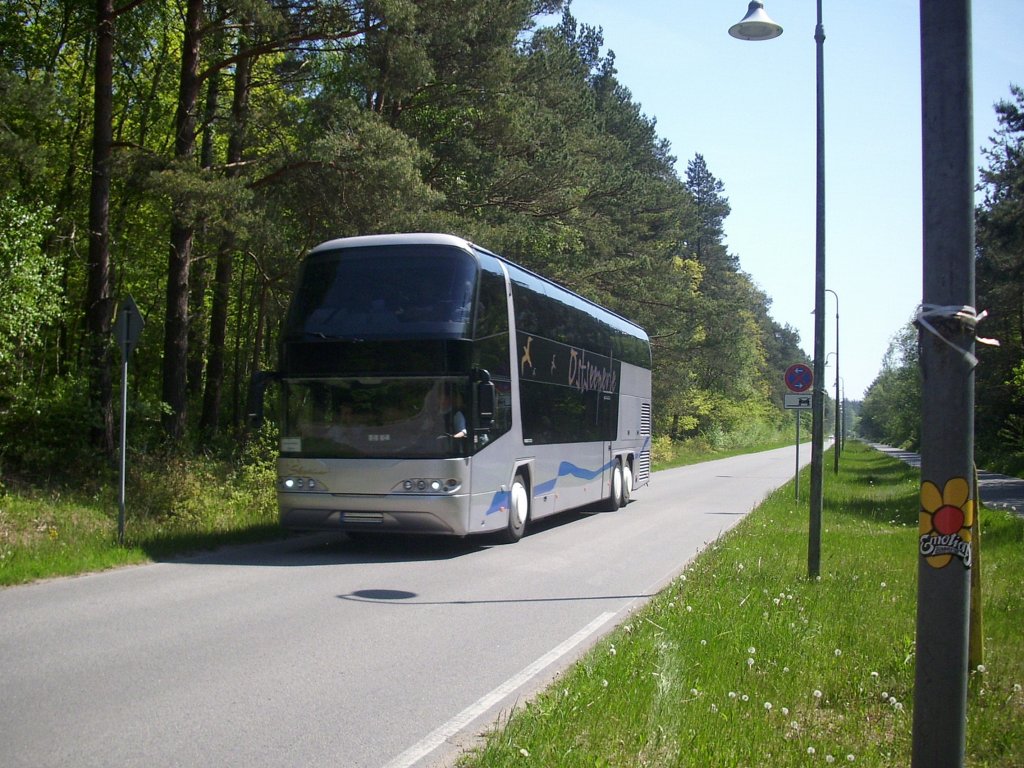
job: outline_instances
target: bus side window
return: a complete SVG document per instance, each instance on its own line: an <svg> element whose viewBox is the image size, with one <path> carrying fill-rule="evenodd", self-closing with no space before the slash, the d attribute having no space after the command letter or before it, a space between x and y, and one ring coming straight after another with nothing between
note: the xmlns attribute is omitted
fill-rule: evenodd
<svg viewBox="0 0 1024 768"><path fill-rule="evenodd" d="M476 309L476 320L474 337L476 350L474 366L489 371L493 377L510 377L508 344L509 340L508 307L504 275L496 259L483 254L480 258L481 267L480 280Z"/></svg>

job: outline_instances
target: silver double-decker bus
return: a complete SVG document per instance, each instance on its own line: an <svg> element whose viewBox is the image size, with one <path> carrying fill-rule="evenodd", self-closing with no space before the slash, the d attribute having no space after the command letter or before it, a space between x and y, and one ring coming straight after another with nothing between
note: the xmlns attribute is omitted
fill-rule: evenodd
<svg viewBox="0 0 1024 768"><path fill-rule="evenodd" d="M650 479L651 355L648 335L634 323L465 239L442 234L398 234L337 239L319 245L306 255L282 331L278 374L283 408L277 488L281 524L297 530L398 531L463 536L490 533L509 542L519 541L530 521L589 504L616 510Z"/></svg>

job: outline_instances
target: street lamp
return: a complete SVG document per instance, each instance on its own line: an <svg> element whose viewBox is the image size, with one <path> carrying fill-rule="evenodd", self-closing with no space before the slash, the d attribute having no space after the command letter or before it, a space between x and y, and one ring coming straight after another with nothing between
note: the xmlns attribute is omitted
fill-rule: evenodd
<svg viewBox="0 0 1024 768"><path fill-rule="evenodd" d="M782 27L772 20L764 10L764 4L756 0L752 0L749 4L747 13L743 19L729 29L729 34L738 39L752 41L758 41L772 39L781 35L783 31Z"/></svg>
<svg viewBox="0 0 1024 768"><path fill-rule="evenodd" d="M817 23L815 31L816 51L816 101L817 129L816 152L816 223L814 333L812 413L811 479L808 563L808 576L816 579L820 574L821 526L823 495L824 392L822 385L824 370L825 236L824 127L823 45L825 38L822 22L822 0L817 0ZM745 18L730 28L728 33L737 39L758 41L772 39L782 34L782 28L768 17L761 2L751 0Z"/></svg>
<svg viewBox="0 0 1024 768"><path fill-rule="evenodd" d="M839 395L839 386L840 382L839 371L839 298L837 293L831 289L826 289L826 293L830 293L835 297L836 303L836 311L835 320L836 332L835 353L836 357L835 404L835 432L834 455L834 473L838 475L840 455L842 446L840 437L841 433L841 420L840 411L841 403Z"/></svg>

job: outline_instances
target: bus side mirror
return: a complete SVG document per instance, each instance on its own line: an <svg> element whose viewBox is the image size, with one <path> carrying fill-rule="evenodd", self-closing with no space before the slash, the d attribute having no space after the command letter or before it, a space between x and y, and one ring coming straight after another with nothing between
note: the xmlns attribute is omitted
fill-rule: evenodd
<svg viewBox="0 0 1024 768"><path fill-rule="evenodd" d="M495 387L487 371L481 369L476 387L477 417L477 423L476 432L488 432L492 427L494 422L495 402Z"/></svg>

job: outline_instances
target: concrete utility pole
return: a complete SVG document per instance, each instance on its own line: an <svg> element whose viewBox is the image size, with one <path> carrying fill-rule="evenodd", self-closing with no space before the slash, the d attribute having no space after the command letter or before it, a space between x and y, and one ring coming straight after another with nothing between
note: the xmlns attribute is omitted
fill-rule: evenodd
<svg viewBox="0 0 1024 768"><path fill-rule="evenodd" d="M834 296L836 303L835 326L835 353L836 361L835 384L835 422L833 451L834 455L834 473L838 474L842 447L841 428L842 404L840 398L839 344L840 340L839 323L840 318L839 309L839 296L834 290L826 288L826 292Z"/></svg>
<svg viewBox="0 0 1024 768"><path fill-rule="evenodd" d="M970 544L976 501L973 496L974 328L974 231L971 48L971 0L921 0L923 203L923 303L917 319L921 338L922 391L920 529L918 557L918 597L912 767L941 768L964 765L965 753L969 613L972 558Z"/></svg>

